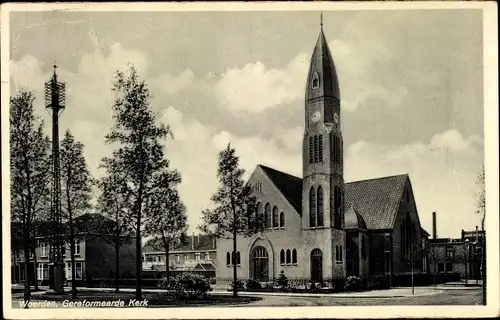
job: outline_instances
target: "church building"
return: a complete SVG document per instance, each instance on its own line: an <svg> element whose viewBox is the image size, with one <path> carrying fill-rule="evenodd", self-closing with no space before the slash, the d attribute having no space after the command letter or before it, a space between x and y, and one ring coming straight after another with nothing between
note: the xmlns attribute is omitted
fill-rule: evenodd
<svg viewBox="0 0 500 320"><path fill-rule="evenodd" d="M353 276L367 278L382 277L390 282L393 276L425 271L425 250L427 234L421 227L409 177L405 174L352 182L344 182L344 164L340 90L335 66L322 26L311 58L305 93L303 151L303 174L300 178L263 165L258 165L247 182L252 186L258 202L257 213L264 215L265 230L251 237L237 236L237 252L233 253L232 239L217 239L217 278L231 278L233 274L232 262L236 261L238 279L254 279L261 282L273 282L283 270L288 279L300 279L327 284ZM232 254L236 254L234 261Z"/></svg>

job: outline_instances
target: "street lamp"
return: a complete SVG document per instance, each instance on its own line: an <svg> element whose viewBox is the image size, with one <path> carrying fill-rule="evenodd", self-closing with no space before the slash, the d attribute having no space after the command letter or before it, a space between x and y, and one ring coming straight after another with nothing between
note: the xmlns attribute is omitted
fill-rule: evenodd
<svg viewBox="0 0 500 320"><path fill-rule="evenodd" d="M470 242L469 244L469 239L466 239L465 242L466 251L465 260L465 278L466 282L465 284L467 287L468 283L468 270L469 252L469 248Z"/></svg>

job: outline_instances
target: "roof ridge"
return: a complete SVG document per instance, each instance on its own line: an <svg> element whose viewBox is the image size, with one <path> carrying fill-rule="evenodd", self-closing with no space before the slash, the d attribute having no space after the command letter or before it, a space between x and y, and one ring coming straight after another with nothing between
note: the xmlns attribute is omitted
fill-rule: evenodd
<svg viewBox="0 0 500 320"><path fill-rule="evenodd" d="M281 173L296 179L302 180L304 178L298 177L296 176L286 172L282 171L276 169L262 164L260 164L256 165L261 167L261 168L270 170Z"/></svg>
<svg viewBox="0 0 500 320"><path fill-rule="evenodd" d="M353 181L347 182L345 182L345 184L349 184L363 182L378 180L387 179L391 178L400 177L409 176L408 172L403 174L393 175L389 176L385 176L373 178L366 179Z"/></svg>

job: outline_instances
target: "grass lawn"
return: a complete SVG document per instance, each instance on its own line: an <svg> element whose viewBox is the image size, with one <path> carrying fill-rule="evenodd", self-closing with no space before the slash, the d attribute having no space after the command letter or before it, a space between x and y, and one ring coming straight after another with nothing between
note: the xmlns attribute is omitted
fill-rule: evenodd
<svg viewBox="0 0 500 320"><path fill-rule="evenodd" d="M244 296L233 297L229 295L209 295L205 298L200 297L196 299L178 300L164 293L143 293L143 299L147 300L147 305L137 305L135 306L154 307L180 307L185 306L190 307L212 305L235 305L246 304L260 300L263 298L257 297L252 297ZM48 292L44 294L36 295L32 296L32 301L40 300L62 302L66 300L77 303L79 301L113 301L121 300L124 304L124 307L134 307L134 305L129 305L135 303L135 293L131 292L122 292L118 293L112 292L86 291L79 291L76 299L71 299L71 291L64 294L55 294Z"/></svg>

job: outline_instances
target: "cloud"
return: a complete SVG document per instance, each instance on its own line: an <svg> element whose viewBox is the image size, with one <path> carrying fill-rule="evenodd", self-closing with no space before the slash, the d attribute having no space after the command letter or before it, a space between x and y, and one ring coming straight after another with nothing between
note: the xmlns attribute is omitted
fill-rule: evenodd
<svg viewBox="0 0 500 320"><path fill-rule="evenodd" d="M263 63L259 61L247 64L241 68L231 68L222 73L219 78L214 84L214 94L221 108L230 110L235 113L258 113L270 108L276 107L293 102L303 97L306 76L308 65L308 56L301 54L292 59L283 69L268 69Z"/></svg>
<svg viewBox="0 0 500 320"><path fill-rule="evenodd" d="M422 225L430 232L432 224L431 219L431 212L438 211L438 227L440 236L447 237L456 237L459 229L470 229L472 223L479 223L479 216L475 215L474 196L476 189L475 183L477 174L483 163L483 153L482 139L474 135L463 137L457 130L450 130L434 135L427 143L421 142L398 146L384 145L363 141L359 141L347 147L345 151L345 176L347 181L354 181L363 179L409 173Z"/></svg>

